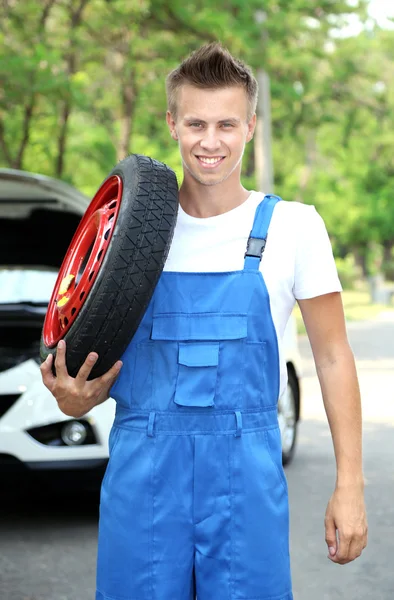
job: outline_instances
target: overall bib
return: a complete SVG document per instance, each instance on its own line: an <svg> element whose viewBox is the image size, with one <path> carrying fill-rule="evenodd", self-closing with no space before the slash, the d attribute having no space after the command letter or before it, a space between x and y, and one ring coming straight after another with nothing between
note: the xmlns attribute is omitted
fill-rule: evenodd
<svg viewBox="0 0 394 600"><path fill-rule="evenodd" d="M287 484L282 467L280 434L277 417L277 403L279 391L279 359L276 333L271 315L268 292L259 267L273 210L279 197L266 196L257 209L245 257L244 269L239 271L206 273L163 272L138 330L123 356L123 368L111 392L117 403L116 415L110 438L110 459L102 486L101 496L96 600L192 600L197 596L197 600L292 600L289 553Z"/></svg>

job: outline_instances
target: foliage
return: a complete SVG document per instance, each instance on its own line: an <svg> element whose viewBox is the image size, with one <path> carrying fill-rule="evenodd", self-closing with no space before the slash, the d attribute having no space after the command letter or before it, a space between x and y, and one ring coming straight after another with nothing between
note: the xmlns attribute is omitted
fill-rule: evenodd
<svg viewBox="0 0 394 600"><path fill-rule="evenodd" d="M272 117L276 192L286 198L314 204L325 219L341 269L350 269L348 256L353 254L367 275L371 270L373 248L382 248L384 265L391 264L394 245L394 204L392 198L394 167L391 138L394 122L394 32L370 29L355 37L345 39L335 36L333 31L344 23L349 12L356 12L362 20L366 15L366 0L350 3L346 0L217 0L214 5L209 0L87 0L3 0L0 11L0 164L60 177L92 195L115 162L131 151L151 155L169 164L181 176L180 157L165 124L166 101L163 78L189 52L205 42L218 39L255 69L264 68L271 75ZM253 146L248 146L244 160L244 184L255 187Z"/></svg>

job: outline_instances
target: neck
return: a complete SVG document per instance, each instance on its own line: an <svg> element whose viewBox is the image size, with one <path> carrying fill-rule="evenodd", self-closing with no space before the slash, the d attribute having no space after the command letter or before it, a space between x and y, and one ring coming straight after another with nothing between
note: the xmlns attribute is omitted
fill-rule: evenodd
<svg viewBox="0 0 394 600"><path fill-rule="evenodd" d="M236 185L231 180L231 178L218 184L210 186L204 185L198 182L186 172L179 193L179 201L182 208L185 212L191 216L199 218L206 218L219 215L229 211L235 208L245 202L251 193L243 187L239 179Z"/></svg>

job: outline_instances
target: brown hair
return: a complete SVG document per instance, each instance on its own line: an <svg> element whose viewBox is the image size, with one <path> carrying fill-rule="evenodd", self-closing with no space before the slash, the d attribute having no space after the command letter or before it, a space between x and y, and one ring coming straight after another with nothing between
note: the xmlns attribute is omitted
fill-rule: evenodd
<svg viewBox="0 0 394 600"><path fill-rule="evenodd" d="M248 100L248 121L252 117L256 109L258 90L258 84L251 70L246 64L232 56L229 51L218 42L213 42L202 46L191 54L174 70L166 77L166 86L168 109L175 120L177 115L177 92L183 85L188 84L204 89L216 89L233 86L241 86L245 89Z"/></svg>

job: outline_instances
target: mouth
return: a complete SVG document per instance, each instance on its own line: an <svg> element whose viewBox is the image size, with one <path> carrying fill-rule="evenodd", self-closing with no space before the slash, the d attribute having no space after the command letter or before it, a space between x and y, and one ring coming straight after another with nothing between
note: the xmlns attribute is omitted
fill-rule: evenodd
<svg viewBox="0 0 394 600"><path fill-rule="evenodd" d="M226 156L216 156L212 157L204 156L196 156L197 159L200 165L205 169L211 169L215 168L221 164L224 160Z"/></svg>

